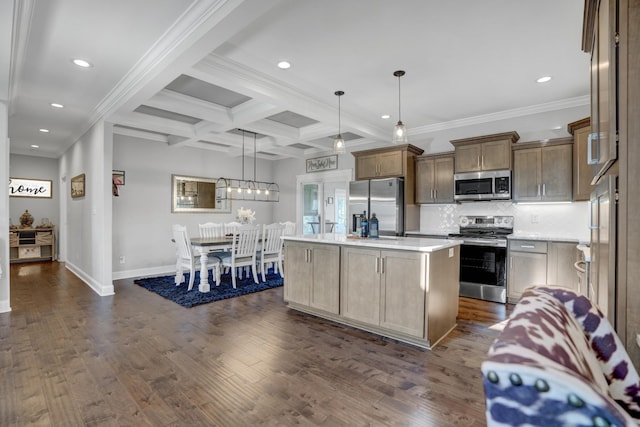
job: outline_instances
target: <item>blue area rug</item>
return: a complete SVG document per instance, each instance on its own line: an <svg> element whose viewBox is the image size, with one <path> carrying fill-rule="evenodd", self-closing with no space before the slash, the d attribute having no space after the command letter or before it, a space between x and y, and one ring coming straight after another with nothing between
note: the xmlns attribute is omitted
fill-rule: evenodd
<svg viewBox="0 0 640 427"><path fill-rule="evenodd" d="M189 277L189 273L185 273L185 282L176 287L175 282L175 275L138 279L134 280L134 283L165 298L177 303L185 307L190 308L199 305L261 291L272 288L278 287L283 285L283 279L279 274L267 273L265 283L261 279L261 274L258 275L259 283L255 284L252 277L240 279L236 277L236 290L232 286L230 274L223 274L220 281L220 285L216 286L215 282L212 277L211 271L209 271L209 280L211 291L207 293L202 293L198 290L199 278L199 270L195 277L194 285L191 291L187 291Z"/></svg>

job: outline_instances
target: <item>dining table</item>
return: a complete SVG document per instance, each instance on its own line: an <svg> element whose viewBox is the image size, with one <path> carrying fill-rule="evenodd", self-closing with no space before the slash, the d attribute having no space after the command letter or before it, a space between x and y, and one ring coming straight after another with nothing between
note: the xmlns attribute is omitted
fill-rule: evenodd
<svg viewBox="0 0 640 427"><path fill-rule="evenodd" d="M200 283L198 287L198 290L203 293L210 292L209 275L207 267L207 258L210 253L214 251L228 251L232 249L233 241L233 236L225 236L223 237L208 238L200 237L195 237L191 238L191 245L196 248L200 256L200 263L201 267L200 272Z"/></svg>

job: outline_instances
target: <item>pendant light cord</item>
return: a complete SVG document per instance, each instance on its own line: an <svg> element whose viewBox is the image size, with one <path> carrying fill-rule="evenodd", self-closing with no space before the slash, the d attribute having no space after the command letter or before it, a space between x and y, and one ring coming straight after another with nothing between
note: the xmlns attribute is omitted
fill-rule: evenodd
<svg viewBox="0 0 640 427"><path fill-rule="evenodd" d="M338 135L341 136L341 96L338 96L339 104L339 127L338 125L339 130Z"/></svg>
<svg viewBox="0 0 640 427"><path fill-rule="evenodd" d="M398 93L398 99L399 99L398 103L399 109L399 113L398 120L401 121L401 89L400 76L398 76L398 84L399 88Z"/></svg>
<svg viewBox="0 0 640 427"><path fill-rule="evenodd" d="M242 129L242 179L244 182L245 178L245 131L246 130Z"/></svg>
<svg viewBox="0 0 640 427"><path fill-rule="evenodd" d="M256 134L254 131L254 175L254 181L256 181L256 158L257 154L256 149Z"/></svg>

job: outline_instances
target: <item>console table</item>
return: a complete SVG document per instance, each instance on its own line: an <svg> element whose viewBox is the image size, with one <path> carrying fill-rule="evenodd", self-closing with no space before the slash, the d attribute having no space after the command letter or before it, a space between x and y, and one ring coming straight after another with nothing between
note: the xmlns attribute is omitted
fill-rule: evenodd
<svg viewBox="0 0 640 427"><path fill-rule="evenodd" d="M10 263L31 262L48 260L53 261L55 258L55 238L54 227L49 228L35 228L11 229L9 233L10 253Z"/></svg>

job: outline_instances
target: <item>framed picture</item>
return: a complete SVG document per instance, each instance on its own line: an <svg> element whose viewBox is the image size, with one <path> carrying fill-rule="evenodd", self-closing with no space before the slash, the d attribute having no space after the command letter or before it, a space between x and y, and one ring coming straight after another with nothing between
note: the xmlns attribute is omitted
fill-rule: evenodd
<svg viewBox="0 0 640 427"><path fill-rule="evenodd" d="M117 170L112 170L112 178L113 184L118 185L125 185L125 171Z"/></svg>
<svg viewBox="0 0 640 427"><path fill-rule="evenodd" d="M84 173L71 178L71 197L74 198L85 197L85 175Z"/></svg>
<svg viewBox="0 0 640 427"><path fill-rule="evenodd" d="M50 180L27 179L19 178L9 178L9 193L10 197L19 197L42 198L52 198L52 181Z"/></svg>
<svg viewBox="0 0 640 427"><path fill-rule="evenodd" d="M309 159L306 160L306 173L338 169L338 155L330 155L321 157Z"/></svg>

